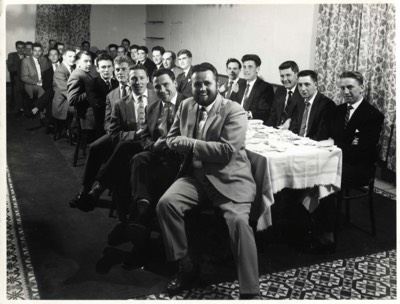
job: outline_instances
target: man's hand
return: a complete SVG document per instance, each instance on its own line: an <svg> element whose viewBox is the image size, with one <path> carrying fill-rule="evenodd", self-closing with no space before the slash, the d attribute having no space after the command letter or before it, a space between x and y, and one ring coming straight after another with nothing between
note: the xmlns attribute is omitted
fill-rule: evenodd
<svg viewBox="0 0 400 304"><path fill-rule="evenodd" d="M288 130L290 126L291 119L290 118L286 120L282 125L278 126L278 129L284 130Z"/></svg>
<svg viewBox="0 0 400 304"><path fill-rule="evenodd" d="M154 144L153 147L153 151L155 152L159 152L164 151L169 149L166 143L166 139L159 138Z"/></svg>
<svg viewBox="0 0 400 304"><path fill-rule="evenodd" d="M237 81L233 86L232 88L232 92L237 93L239 90L239 86Z"/></svg>
<svg viewBox="0 0 400 304"><path fill-rule="evenodd" d="M134 138L135 140L139 140L141 136L142 131L143 133L143 128L140 128L139 130L135 132L135 137Z"/></svg>
<svg viewBox="0 0 400 304"><path fill-rule="evenodd" d="M195 139L186 137L187 136L177 136L173 141L171 144L171 149L177 151L178 153L185 154L192 150L194 146Z"/></svg>
<svg viewBox="0 0 400 304"><path fill-rule="evenodd" d="M37 83L38 86L42 86L42 81L40 81L38 82Z"/></svg>
<svg viewBox="0 0 400 304"><path fill-rule="evenodd" d="M223 94L228 91L229 87L228 87L227 83L223 84L219 89L219 93L222 94Z"/></svg>

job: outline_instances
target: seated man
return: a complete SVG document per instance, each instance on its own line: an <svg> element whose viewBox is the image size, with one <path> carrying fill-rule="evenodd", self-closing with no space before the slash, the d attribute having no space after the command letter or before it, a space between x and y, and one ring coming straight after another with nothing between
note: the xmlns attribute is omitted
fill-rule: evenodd
<svg viewBox="0 0 400 304"><path fill-rule="evenodd" d="M226 63L226 69L228 77L228 81L220 86L219 91L226 99L230 99L232 93L237 93L239 90L239 84L245 83L245 80L240 78L239 77L241 71L242 65L239 60L238 60L234 58L229 58Z"/></svg>
<svg viewBox="0 0 400 304"><path fill-rule="evenodd" d="M279 67L279 71L280 77L283 87L278 87L276 91L269 121L268 121L267 125L284 129L289 129L291 124L292 120L296 114L297 107L297 103L303 101L303 99L299 92L298 88L297 83L299 69L297 63L293 61L284 61Z"/></svg>
<svg viewBox="0 0 400 304"><path fill-rule="evenodd" d="M192 94L191 78L192 74L192 54L189 50L185 49L183 49L179 51L177 55L178 59L178 63L179 67L184 71L176 78L178 92L186 96L191 96Z"/></svg>
<svg viewBox="0 0 400 304"><path fill-rule="evenodd" d="M150 78L157 67L155 63L151 60L148 57L148 48L145 46L140 46L138 49L137 53L138 57L138 63L139 65L143 65L146 69L149 76ZM152 82L152 79L150 79L150 82Z"/></svg>
<svg viewBox="0 0 400 304"><path fill-rule="evenodd" d="M10 79L12 87L12 96L13 98L12 103L13 108L14 106L15 115L19 116L23 114L24 109L23 102L23 95L24 85L21 79L21 67L22 61L25 57L24 50L26 44L22 41L15 42L16 52L12 52L8 54L7 65L8 70L10 74Z"/></svg>
<svg viewBox="0 0 400 304"><path fill-rule="evenodd" d="M262 119L265 125L269 118L274 97L274 93L272 85L264 81L257 76L260 70L261 60L258 55L250 54L242 56L243 72L246 82L244 82L239 85L239 89L237 93L233 92L230 97L230 99L241 104L244 109L248 112L248 116L257 119Z"/></svg>
<svg viewBox="0 0 400 304"><path fill-rule="evenodd" d="M153 62L154 62L156 66L156 70L163 68L163 54L165 53L165 49L161 46L156 46L152 48L152 56Z"/></svg>
<svg viewBox="0 0 400 304"><path fill-rule="evenodd" d="M89 152L86 162L81 192L69 203L72 208L78 207L84 211L90 211L94 209L97 201L106 188L111 188L117 191L116 186L123 188L129 181L129 162L133 155L142 151L140 140L140 135L143 131L142 127L145 121L145 109L147 105L156 101L155 93L147 89L148 77L145 67L136 65L130 68L129 77L133 93L121 99L117 100L112 111L109 129L109 133L100 138L90 145ZM93 184L96 180L100 183L92 189ZM102 161L106 161L105 165L101 168Z"/></svg>
<svg viewBox="0 0 400 304"><path fill-rule="evenodd" d="M299 99L296 106L297 110L290 127L290 130L296 134L303 137L307 137L318 141L328 139L328 117L335 106L334 102L329 98L318 91L318 76L316 72L311 70L303 70L298 73L298 89L303 99Z"/></svg>
<svg viewBox="0 0 400 304"><path fill-rule="evenodd" d="M153 104L148 105L146 112L147 121L145 125L141 136L141 140L144 152L135 155L131 160L130 188L132 193L131 198L126 201L131 206L124 206L125 210L117 213L120 215L124 215L109 237L109 245L116 245L129 240L134 241L134 249L131 256L130 262L136 265L140 264L144 259L145 247L149 234L148 225L153 216L156 204L161 196L172 183L177 175L180 165L180 159L177 153L168 148L166 141L166 136L173 122L177 110L181 102L185 97L176 91L176 87L175 76L173 72L167 69L161 69L154 72L153 82L159 99ZM129 212L129 219L126 218Z"/></svg>
<svg viewBox="0 0 400 304"><path fill-rule="evenodd" d="M340 76L340 86L345 102L332 110L329 116L329 136L333 138L335 145L342 149L343 156L342 179L342 183L349 183L357 185L366 185L373 176L376 161L378 157L377 152L377 147L380 137L384 116L363 97L364 89L364 78L359 72L353 71L345 71ZM334 194L320 200L320 204L315 212L315 218L316 228L319 234L316 249L330 253L335 250L334 235L334 231L336 219L336 211Z"/></svg>
<svg viewBox="0 0 400 304"><path fill-rule="evenodd" d="M163 55L163 66L164 68L169 69L174 72L175 76L176 79L179 74L183 73L183 71L180 67L176 66L176 54L172 51L166 51Z"/></svg>
<svg viewBox="0 0 400 304"><path fill-rule="evenodd" d="M176 277L168 284L167 291L171 296L189 286L194 277L194 267L188 254L188 246L185 231L185 212L197 206L202 205L211 200L215 207L221 209L229 230L231 246L237 267L239 279L240 298L259 298L259 285L257 251L252 228L249 225L249 216L251 204L255 197L256 187L251 171L244 144L247 124L245 111L236 103L223 98L218 92L218 74L215 68L209 63L203 63L193 67L192 84L193 98L188 98L181 103L170 131L167 136L167 144L169 148L185 156L178 178L159 200L156 209L162 232L167 259L171 261L178 261L179 269Z"/></svg>

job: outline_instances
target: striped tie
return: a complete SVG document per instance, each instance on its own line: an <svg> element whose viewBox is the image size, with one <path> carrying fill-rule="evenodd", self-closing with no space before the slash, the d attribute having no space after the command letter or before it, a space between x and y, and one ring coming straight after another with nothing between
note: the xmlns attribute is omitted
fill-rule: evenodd
<svg viewBox="0 0 400 304"><path fill-rule="evenodd" d="M145 111L144 100L145 96L144 95L140 95L138 99L139 104L138 111L138 127L140 128L144 125L145 121Z"/></svg>
<svg viewBox="0 0 400 304"><path fill-rule="evenodd" d="M346 129L348 122L350 118L350 112L353 108L352 105L348 105L346 114L344 124L344 128Z"/></svg>
<svg viewBox="0 0 400 304"><path fill-rule="evenodd" d="M307 101L305 101L305 108L303 114L302 120L301 122L301 126L299 134L299 136L304 137L306 136L306 133L307 121L310 105L311 104Z"/></svg>
<svg viewBox="0 0 400 304"><path fill-rule="evenodd" d="M244 93L244 97L242 105L245 110L247 110L246 104L248 97L249 90L250 86L250 84L247 84L247 85L246 89Z"/></svg>

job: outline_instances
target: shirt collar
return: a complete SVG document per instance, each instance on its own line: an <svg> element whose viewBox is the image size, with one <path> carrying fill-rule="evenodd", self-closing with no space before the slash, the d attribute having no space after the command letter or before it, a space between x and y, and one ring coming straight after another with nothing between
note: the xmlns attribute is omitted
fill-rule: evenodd
<svg viewBox="0 0 400 304"><path fill-rule="evenodd" d="M207 113L209 113L215 103L216 99L211 103L211 104L205 107L200 105L198 106L200 107L204 107Z"/></svg>
<svg viewBox="0 0 400 304"><path fill-rule="evenodd" d="M171 104L175 105L177 100L178 93L177 92L173 98L172 98L170 102L171 102ZM162 101L163 107L165 104L166 103Z"/></svg>
<svg viewBox="0 0 400 304"><path fill-rule="evenodd" d="M100 75L101 78L107 85L108 81L111 85L111 78L107 80L105 79Z"/></svg>
<svg viewBox="0 0 400 304"><path fill-rule="evenodd" d="M311 107L315 99L316 95L318 91L315 91L315 93L313 95L308 101L310 104Z"/></svg>
<svg viewBox="0 0 400 304"><path fill-rule="evenodd" d="M246 83L249 84L251 88L253 86L258 77L256 77L253 81L249 82Z"/></svg>
<svg viewBox="0 0 400 304"><path fill-rule="evenodd" d="M361 98L360 101L353 103L354 104L348 104L348 106L351 105L353 108L353 110L356 110L359 106L363 100L363 98Z"/></svg>
<svg viewBox="0 0 400 304"><path fill-rule="evenodd" d="M137 102L140 95L136 95L132 90L132 94L134 98L135 102ZM147 98L148 98L148 90L146 89L144 93L141 95L144 96Z"/></svg>
<svg viewBox="0 0 400 304"><path fill-rule="evenodd" d="M291 91L292 93L292 95L295 91L297 86L297 83L295 86L288 90L286 91Z"/></svg>

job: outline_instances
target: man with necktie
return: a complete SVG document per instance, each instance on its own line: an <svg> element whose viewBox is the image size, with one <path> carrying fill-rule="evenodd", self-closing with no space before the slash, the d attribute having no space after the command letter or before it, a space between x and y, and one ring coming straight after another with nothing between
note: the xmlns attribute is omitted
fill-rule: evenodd
<svg viewBox="0 0 400 304"><path fill-rule="evenodd" d="M179 74L183 73L183 71L180 67L176 66L176 54L172 51L168 50L170 51L166 51L163 55L163 67L167 69L169 69L175 74L175 78L177 78Z"/></svg>
<svg viewBox="0 0 400 304"><path fill-rule="evenodd" d="M148 57L148 48L145 46L140 46L137 51L138 59L138 63L136 63L145 67L149 76L150 77L157 68L156 64L151 60ZM150 79L150 82L152 82L152 79Z"/></svg>
<svg viewBox="0 0 400 304"><path fill-rule="evenodd" d="M328 116L334 108L335 106L334 102L329 98L318 91L318 76L316 72L312 70L303 70L298 73L298 89L302 98L296 103L297 110L291 125L290 129L296 134L303 137L307 137L318 141L323 140L328 138Z"/></svg>
<svg viewBox="0 0 400 304"><path fill-rule="evenodd" d="M235 101L241 104L244 109L248 112L248 116L257 119L262 119L265 125L270 117L270 113L274 97L274 91L272 85L264 81L257 76L260 70L261 60L259 56L254 54L247 54L242 57L243 70L243 74L246 81L239 85L239 92L230 94L231 100Z"/></svg>
<svg viewBox="0 0 400 304"><path fill-rule="evenodd" d="M179 67L184 71L176 78L178 92L186 96L192 96L191 75L192 77L192 54L189 50L185 49L183 49L179 51L177 55L178 59L178 63Z"/></svg>
<svg viewBox="0 0 400 304"><path fill-rule="evenodd" d="M297 106L296 108L297 103L303 100L298 89L297 82L298 78L297 77L299 70L297 63L293 61L284 61L279 67L279 71L280 77L283 87L279 86L275 92L274 102L271 111L271 115L267 125L284 129L289 129L293 118L296 114Z"/></svg>
<svg viewBox="0 0 400 304"><path fill-rule="evenodd" d="M178 270L177 274L168 285L167 291L171 296L188 287L193 279L195 274L194 267L188 254L188 247L184 220L186 211L210 201L221 210L226 221L229 231L231 246L237 267L239 279L240 298L245 299L259 298L259 285L257 252L252 229L249 225L249 215L251 204L254 198L256 188L247 157L244 144L247 124L246 112L237 103L226 99L218 93L218 74L215 68L209 63L203 63L193 67L192 84L193 97L185 100L181 103L166 141L169 148L180 153L185 157L177 179L164 194L158 202L156 209L163 237L167 260L172 261L177 261Z"/></svg>
<svg viewBox="0 0 400 304"><path fill-rule="evenodd" d="M141 135L141 143L144 151L134 156L130 162L130 185L131 195L125 194L131 198L124 201L128 204L119 212L120 222L109 235L109 245L117 245L127 241L134 241L134 246L130 258L126 263L127 267L141 266L145 259L146 247L150 232L148 227L153 217L156 204L161 196L174 180L178 172L181 160L179 154L169 148L166 143L166 136L172 124L177 110L181 102L185 97L176 91L175 75L170 69L161 69L154 72L153 79L155 90L159 99L153 104L148 105L146 112L146 122Z"/></svg>
<svg viewBox="0 0 400 304"><path fill-rule="evenodd" d="M7 64L7 68L10 74L10 79L12 87L12 96L11 105L14 109L15 115L19 116L19 115L23 114L24 107L23 102L23 95L24 85L21 79L21 67L22 61L25 57L24 50L26 44L22 41L15 42L16 52L12 52L8 54Z"/></svg>
<svg viewBox="0 0 400 304"><path fill-rule="evenodd" d="M94 78L94 80L87 88L87 94L89 102L93 108L95 120L96 135L96 139L100 137L105 134L104 125L106 105L106 96L113 90L118 87L118 81L113 77L113 73L114 69L113 60L110 55L106 54L102 54L97 57L96 64L96 68L99 75L98 77Z"/></svg>
<svg viewBox="0 0 400 304"><path fill-rule="evenodd" d="M239 84L241 84L245 82L245 80L240 78L239 77L241 71L242 65L239 60L238 60L234 58L229 58L226 63L226 70L228 78L228 81L220 86L219 90L220 94L224 96L227 99L231 99L231 95L237 93L239 90Z"/></svg>

